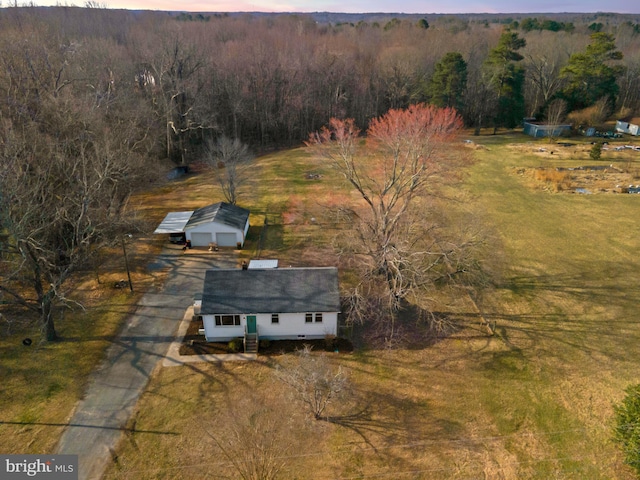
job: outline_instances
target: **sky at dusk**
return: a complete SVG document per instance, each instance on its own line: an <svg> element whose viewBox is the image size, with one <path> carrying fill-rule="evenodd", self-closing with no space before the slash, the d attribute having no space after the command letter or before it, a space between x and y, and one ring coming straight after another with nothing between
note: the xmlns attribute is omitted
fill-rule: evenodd
<svg viewBox="0 0 640 480"><path fill-rule="evenodd" d="M357 13L382 12L393 13L522 13L591 12L640 13L640 2L635 0L539 0L532 2L505 0L460 0L447 2L430 0L351 0L347 2L336 0L189 0L181 2L173 0L97 0L101 4L111 8L172 11L207 12L334 12ZM34 0L37 6L70 5L83 6L85 0L68 1L60 0Z"/></svg>

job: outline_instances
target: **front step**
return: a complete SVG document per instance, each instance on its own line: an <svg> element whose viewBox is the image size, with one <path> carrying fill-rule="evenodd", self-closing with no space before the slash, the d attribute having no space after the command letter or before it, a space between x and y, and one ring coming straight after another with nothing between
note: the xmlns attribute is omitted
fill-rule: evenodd
<svg viewBox="0 0 640 480"><path fill-rule="evenodd" d="M257 354L258 350L258 343L257 334L246 334L244 340L244 347L245 353Z"/></svg>

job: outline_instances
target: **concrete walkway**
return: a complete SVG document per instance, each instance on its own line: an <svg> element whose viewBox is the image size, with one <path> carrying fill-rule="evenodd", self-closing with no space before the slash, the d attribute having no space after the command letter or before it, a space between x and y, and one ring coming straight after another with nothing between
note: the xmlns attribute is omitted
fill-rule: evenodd
<svg viewBox="0 0 640 480"><path fill-rule="evenodd" d="M124 431L137 401L147 384L153 370L162 358L177 366L188 361L177 355L166 357L169 347L183 338L176 331L186 316L185 312L192 303L194 294L201 291L206 270L214 268L236 268L236 256L232 251L209 253L205 251L183 254L181 249L174 246L167 246L149 269L168 269L168 275L163 287L159 291L146 293L141 299L134 314L130 316L121 332L108 350L104 361L91 378L84 398L78 404L57 446L57 454L79 454L79 480L99 480L112 459L112 452Z"/></svg>
<svg viewBox="0 0 640 480"><path fill-rule="evenodd" d="M165 357L162 362L163 367L167 367L183 365L189 363L214 362L237 361L257 360L257 354L247 354L243 353L231 354L214 354L192 355L180 355L179 350L183 339L187 332L189 324L193 316L193 306L190 306L186 311L183 318L174 341L171 344Z"/></svg>

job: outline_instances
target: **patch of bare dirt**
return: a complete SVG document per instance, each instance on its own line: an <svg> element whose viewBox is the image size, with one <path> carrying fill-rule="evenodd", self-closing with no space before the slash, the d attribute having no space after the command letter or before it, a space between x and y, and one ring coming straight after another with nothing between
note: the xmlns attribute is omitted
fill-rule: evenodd
<svg viewBox="0 0 640 480"><path fill-rule="evenodd" d="M528 178L533 187L557 193L592 194L619 194L640 193L640 187L635 187L640 184L640 179L637 174L611 164L607 165L599 165L591 163L576 167L553 167L517 168L516 173Z"/></svg>

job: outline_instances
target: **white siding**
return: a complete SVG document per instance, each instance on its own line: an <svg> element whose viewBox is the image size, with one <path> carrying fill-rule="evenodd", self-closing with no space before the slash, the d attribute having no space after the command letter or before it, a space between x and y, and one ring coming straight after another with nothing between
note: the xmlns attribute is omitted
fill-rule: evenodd
<svg viewBox="0 0 640 480"><path fill-rule="evenodd" d="M618 121L616 123L616 131L623 133L630 133L629 129L630 125L628 122Z"/></svg>
<svg viewBox="0 0 640 480"><path fill-rule="evenodd" d="M300 338L313 339L321 339L328 335L337 335L337 313L322 312L322 322L315 322L315 312L309 312L314 314L312 323L305 323L305 316L307 312L301 313L279 313L279 323L272 324L272 314L256 314L259 338L276 340L281 339L296 339ZM206 341L226 341L243 336L246 323L246 315L241 315L241 326L215 326L214 315L205 315L203 318Z"/></svg>
<svg viewBox="0 0 640 480"><path fill-rule="evenodd" d="M241 230L221 224L213 222L210 223L196 226L192 228L188 228L185 232L187 240L191 240L193 246L208 246L208 242L204 245L194 243L192 236L193 233L209 233L212 239L210 242L215 240L217 233L230 233L234 234L236 239L233 245L234 247L239 241L242 245L244 242L244 235Z"/></svg>
<svg viewBox="0 0 640 480"><path fill-rule="evenodd" d="M214 342L217 341L228 341L234 338L243 337L244 335L244 326L246 323L244 316L241 320L241 326L216 326L214 315L203 315L203 321L206 340Z"/></svg>
<svg viewBox="0 0 640 480"><path fill-rule="evenodd" d="M271 314L257 314L258 332L260 338L275 339L294 339L299 338L303 334L306 339L323 338L328 334L337 335L337 313L322 312L322 322L315 322L315 311L313 323L305 323L305 313L289 313L279 314L279 324L273 324Z"/></svg>

